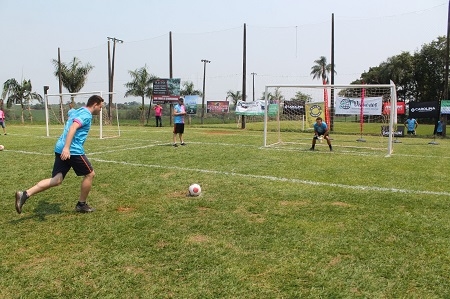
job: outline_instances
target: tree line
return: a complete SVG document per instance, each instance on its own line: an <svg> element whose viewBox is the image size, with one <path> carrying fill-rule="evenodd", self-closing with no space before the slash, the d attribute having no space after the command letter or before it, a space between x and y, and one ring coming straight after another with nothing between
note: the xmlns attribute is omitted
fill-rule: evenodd
<svg viewBox="0 0 450 299"><path fill-rule="evenodd" d="M388 58L377 66L371 67L350 84L389 84L391 79L396 85L398 100L407 102L412 101L421 102L443 100L445 89L446 49L447 37L441 36L431 42L423 45L415 53L404 52ZM13 104L20 105L22 109L22 122L24 122L24 112L28 108L30 120L33 120L29 109L31 101L43 102L43 97L32 90L31 80L24 79L21 83L12 78L4 82L2 96L0 100L0 108L3 109L3 103L6 99L6 105L9 109ZM84 87L90 71L95 67L88 63L84 64L75 56L69 63L59 63L56 59L52 61L55 68L54 75L58 78L69 93L77 93ZM142 122L145 117L145 98L151 98L153 82L158 76L150 73L146 65L128 73L132 79L123 85L126 87L125 97L133 96L141 98ZM313 78L321 80L323 84L329 83L328 77L332 69L325 56L320 56L319 60L315 60L310 73ZM196 89L191 81L182 82L181 95L202 95L202 92ZM231 98L234 105L243 98L241 91L228 90L226 99ZM308 102L311 98L309 95L298 92L292 100L304 101ZM269 100L275 99L280 100L285 99L280 91L276 90L273 94L268 94Z"/></svg>

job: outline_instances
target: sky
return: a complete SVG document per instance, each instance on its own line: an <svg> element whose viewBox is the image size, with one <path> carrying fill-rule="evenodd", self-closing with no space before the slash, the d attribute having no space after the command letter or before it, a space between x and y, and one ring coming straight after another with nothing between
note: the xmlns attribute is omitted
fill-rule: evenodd
<svg viewBox="0 0 450 299"><path fill-rule="evenodd" d="M49 94L58 94L58 82L52 60L58 58L58 47L63 62L68 63L75 57L94 66L82 91L108 91L108 37L120 39L124 41L115 46L114 101L120 103L142 100L132 97L124 97L126 89L123 85L131 80L130 72L145 66L150 73L162 78L169 78L169 31L172 35L173 63L173 77L194 83L195 89L202 90L204 66L202 59L212 61L206 64L205 89L205 101L225 100L228 91L242 91L244 23L246 27L246 90L248 100L252 100L253 81L255 97L260 99L266 85L283 84L321 84L310 75L314 61L323 55L331 63L331 40L332 14L334 14L335 66L335 84L348 84L359 78L362 73L394 56L406 51L413 54L426 44L447 33L448 2L444 0L321 0L208 0L166 0L162 1L146 0L119 1L115 0L0 0L1 13L0 82L13 78L19 81L31 79L34 91L43 95L43 86L49 86Z"/></svg>

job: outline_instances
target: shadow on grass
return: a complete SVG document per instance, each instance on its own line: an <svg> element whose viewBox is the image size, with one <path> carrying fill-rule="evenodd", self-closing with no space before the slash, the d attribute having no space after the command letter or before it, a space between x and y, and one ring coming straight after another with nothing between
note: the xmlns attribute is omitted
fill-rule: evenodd
<svg viewBox="0 0 450 299"><path fill-rule="evenodd" d="M33 213L27 216L19 218L19 219L11 221L13 224L16 223L22 222L31 219L36 219L40 221L46 221L46 216L51 215L58 214L62 214L63 212L61 209L61 203L50 203L46 201L39 201L37 205L33 211ZM26 205L24 207L26 210Z"/></svg>

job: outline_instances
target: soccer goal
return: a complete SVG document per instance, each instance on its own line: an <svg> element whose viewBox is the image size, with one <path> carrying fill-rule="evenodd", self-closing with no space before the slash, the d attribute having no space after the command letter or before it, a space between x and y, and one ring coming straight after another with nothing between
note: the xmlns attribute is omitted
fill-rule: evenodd
<svg viewBox="0 0 450 299"><path fill-rule="evenodd" d="M96 92L64 93L58 94L46 94L44 101L46 125L46 136L61 134L64 125L68 117L68 111L72 108L77 109L85 106L90 96L95 95L99 95L103 97L107 96L112 93L100 91ZM105 103L100 114L93 116L91 130L93 135L99 136L99 139L119 137L120 133L119 113L118 112L117 104L114 104L110 107L108 107L107 99L105 99Z"/></svg>
<svg viewBox="0 0 450 299"><path fill-rule="evenodd" d="M330 129L330 135L335 151L386 151L389 156L393 151L393 139L396 128L397 97L395 83L390 84L368 85L364 84L356 85L266 85L265 90L264 140L262 144L266 147L276 147L309 148L313 135L313 127L317 117L321 117Z"/></svg>

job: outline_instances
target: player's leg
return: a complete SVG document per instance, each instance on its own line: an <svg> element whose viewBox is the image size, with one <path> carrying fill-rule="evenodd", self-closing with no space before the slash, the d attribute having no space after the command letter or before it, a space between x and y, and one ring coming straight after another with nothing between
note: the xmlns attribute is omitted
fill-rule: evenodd
<svg viewBox="0 0 450 299"><path fill-rule="evenodd" d="M71 168L69 160L61 160L60 154L55 153L55 159L51 178L44 179L40 181L35 185L27 190L21 191L17 191L15 194L15 205L16 211L20 214L23 206L28 198L33 195L46 190L53 187L60 185L64 179L65 176L70 169Z"/></svg>
<svg viewBox="0 0 450 299"><path fill-rule="evenodd" d="M329 147L330 151L332 151L332 147L330 138L328 133L327 131L324 135L324 137L326 140Z"/></svg>
<svg viewBox="0 0 450 299"><path fill-rule="evenodd" d="M315 149L316 141L318 138L317 134L316 136L315 134L312 140L312 148L311 146L310 150L314 150Z"/></svg>
<svg viewBox="0 0 450 299"><path fill-rule="evenodd" d="M182 124L180 124L179 137L181 145L185 145L183 138L184 128L184 123Z"/></svg>
<svg viewBox="0 0 450 299"><path fill-rule="evenodd" d="M80 194L78 202L75 207L75 211L85 213L88 212L92 212L95 210L87 204L87 198L91 190L93 181L95 174L94 170L88 158L84 155L78 156L71 156L72 163L72 167L78 176L84 176L81 183Z"/></svg>
<svg viewBox="0 0 450 299"><path fill-rule="evenodd" d="M177 128L177 124L174 124L173 133L173 146L176 147L177 147L176 140L177 135L178 133Z"/></svg>

